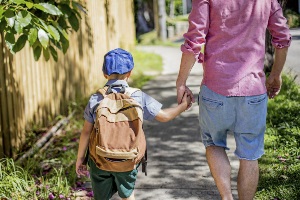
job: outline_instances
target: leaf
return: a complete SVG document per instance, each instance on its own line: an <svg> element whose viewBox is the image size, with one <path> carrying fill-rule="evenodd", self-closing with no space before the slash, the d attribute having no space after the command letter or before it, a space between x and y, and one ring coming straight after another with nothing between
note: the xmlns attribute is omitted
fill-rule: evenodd
<svg viewBox="0 0 300 200"><path fill-rule="evenodd" d="M43 47L43 48L47 48L49 42L49 38L47 34L43 29L39 29L38 32L38 38L40 42Z"/></svg>
<svg viewBox="0 0 300 200"><path fill-rule="evenodd" d="M48 26L48 31L53 38L57 41L61 40L60 39L60 37L59 33L56 28L51 25Z"/></svg>
<svg viewBox="0 0 300 200"><path fill-rule="evenodd" d="M13 47L13 50L15 53L19 51L25 46L27 39L27 35L24 34L20 36L17 41Z"/></svg>
<svg viewBox="0 0 300 200"><path fill-rule="evenodd" d="M49 46L50 51L53 58L56 62L58 61L58 57L57 52L52 46Z"/></svg>
<svg viewBox="0 0 300 200"><path fill-rule="evenodd" d="M35 42L37 40L38 32L36 28L31 28L29 32L28 39L30 45L32 46Z"/></svg>
<svg viewBox="0 0 300 200"><path fill-rule="evenodd" d="M69 5L65 4L61 4L60 7L61 10L64 15L68 17L71 16L72 12L72 10Z"/></svg>
<svg viewBox="0 0 300 200"><path fill-rule="evenodd" d="M4 14L4 15L6 18L10 18L15 17L15 13L14 12L12 9L7 9Z"/></svg>
<svg viewBox="0 0 300 200"><path fill-rule="evenodd" d="M23 29L18 21L15 21L14 26L15 31L19 34L23 32Z"/></svg>
<svg viewBox="0 0 300 200"><path fill-rule="evenodd" d="M26 2L26 4L27 8L31 9L34 5L34 4L30 2Z"/></svg>
<svg viewBox="0 0 300 200"><path fill-rule="evenodd" d="M64 54L66 53L68 48L69 48L69 43L68 39L67 39L63 36L61 36L61 38L62 50Z"/></svg>
<svg viewBox="0 0 300 200"><path fill-rule="evenodd" d="M19 13L18 11L17 17L17 21L19 21L21 26L24 27L25 27L30 24L32 18L30 14L26 11L20 11Z"/></svg>
<svg viewBox="0 0 300 200"><path fill-rule="evenodd" d="M35 7L38 9L43 11L44 12L54 15L62 15L62 12L55 6L51 4L47 3L40 3L38 4L34 4L34 8Z"/></svg>
<svg viewBox="0 0 300 200"><path fill-rule="evenodd" d="M5 10L4 10L3 6L0 5L0 20L3 16L3 14Z"/></svg>
<svg viewBox="0 0 300 200"><path fill-rule="evenodd" d="M60 26L61 27L64 29L66 29L68 26L64 17L60 17L58 20L58 23Z"/></svg>
<svg viewBox="0 0 300 200"><path fill-rule="evenodd" d="M20 5L18 4L22 4L26 2L23 0L10 0L10 2Z"/></svg>
<svg viewBox="0 0 300 200"><path fill-rule="evenodd" d="M3 20L1 21L0 22L0 31L3 32L7 24L8 23L4 20Z"/></svg>
<svg viewBox="0 0 300 200"><path fill-rule="evenodd" d="M14 34L7 32L9 33L6 33L5 37L5 41L7 46L11 51L13 47L13 46L15 43L15 39Z"/></svg>
<svg viewBox="0 0 300 200"><path fill-rule="evenodd" d="M37 47L33 49L34 57L35 61L39 60L39 57L40 59L42 49L41 46L37 45L39 46L35 46Z"/></svg>
<svg viewBox="0 0 300 200"><path fill-rule="evenodd" d="M12 18L6 18L6 19L8 26L12 28L14 25L15 21L15 17L10 17Z"/></svg>
<svg viewBox="0 0 300 200"><path fill-rule="evenodd" d="M74 13L68 18L69 20L69 22L73 29L73 30L78 31L79 27L79 21L75 14Z"/></svg>
<svg viewBox="0 0 300 200"><path fill-rule="evenodd" d="M49 48L45 48L47 49L43 49L43 54L46 61L48 61L50 59L50 55Z"/></svg>

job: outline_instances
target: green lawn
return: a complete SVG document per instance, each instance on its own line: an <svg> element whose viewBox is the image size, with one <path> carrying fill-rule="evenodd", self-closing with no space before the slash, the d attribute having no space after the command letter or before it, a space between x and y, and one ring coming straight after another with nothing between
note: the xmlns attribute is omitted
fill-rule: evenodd
<svg viewBox="0 0 300 200"><path fill-rule="evenodd" d="M284 76L283 79L283 85L279 96L278 96L273 100L269 100L267 122L267 129L265 137L265 154L259 162L260 166L260 180L256 199L269 200L269 199L292 200L300 199L300 121L300 95L299 86L295 84L292 77Z"/></svg>

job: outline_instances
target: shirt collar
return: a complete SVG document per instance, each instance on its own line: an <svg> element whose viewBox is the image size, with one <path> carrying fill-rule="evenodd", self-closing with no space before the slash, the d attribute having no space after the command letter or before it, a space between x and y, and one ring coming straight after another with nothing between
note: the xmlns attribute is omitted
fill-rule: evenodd
<svg viewBox="0 0 300 200"><path fill-rule="evenodd" d="M122 85L126 87L129 87L128 83L126 82L128 81L116 79L111 79L110 81L109 79L105 85L109 86L110 85Z"/></svg>

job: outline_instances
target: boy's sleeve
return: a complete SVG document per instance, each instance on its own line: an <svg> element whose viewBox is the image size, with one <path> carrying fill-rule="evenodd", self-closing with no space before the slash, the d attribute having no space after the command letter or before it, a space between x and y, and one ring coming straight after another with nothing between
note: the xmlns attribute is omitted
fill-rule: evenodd
<svg viewBox="0 0 300 200"><path fill-rule="evenodd" d="M84 113L84 119L89 122L94 124L95 118L95 110L97 107L97 106L102 99L102 96L99 94L95 94L91 96L87 105L85 108Z"/></svg>
<svg viewBox="0 0 300 200"><path fill-rule="evenodd" d="M133 93L132 96L135 100L141 104L143 108L143 114L144 120L153 120L161 109L162 108L162 104L150 96L145 93L141 91L136 91L138 92Z"/></svg>

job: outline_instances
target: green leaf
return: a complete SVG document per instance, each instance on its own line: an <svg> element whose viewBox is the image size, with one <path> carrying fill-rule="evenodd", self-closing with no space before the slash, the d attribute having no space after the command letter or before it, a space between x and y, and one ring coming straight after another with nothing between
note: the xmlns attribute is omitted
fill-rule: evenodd
<svg viewBox="0 0 300 200"><path fill-rule="evenodd" d="M27 39L27 35L24 34L20 36L17 41L13 47L13 50L15 53L19 51L25 46Z"/></svg>
<svg viewBox="0 0 300 200"><path fill-rule="evenodd" d="M67 39L62 35L61 34L61 38L60 41L61 39L62 50L64 54L66 53L68 48L69 48L69 43L68 39Z"/></svg>
<svg viewBox="0 0 300 200"><path fill-rule="evenodd" d="M23 32L23 29L18 21L15 21L14 27L15 31L19 34Z"/></svg>
<svg viewBox="0 0 300 200"><path fill-rule="evenodd" d="M68 28L68 26L64 17L60 17L58 20L58 23L60 26L61 27L64 29Z"/></svg>
<svg viewBox="0 0 300 200"><path fill-rule="evenodd" d="M27 8L31 9L34 5L34 4L30 2L26 2L26 4Z"/></svg>
<svg viewBox="0 0 300 200"><path fill-rule="evenodd" d="M57 63L58 60L58 55L56 50L51 46L49 46L50 51L53 58Z"/></svg>
<svg viewBox="0 0 300 200"><path fill-rule="evenodd" d="M69 5L65 4L61 4L60 7L60 9L64 15L68 17L71 16L72 12L72 10Z"/></svg>
<svg viewBox="0 0 300 200"><path fill-rule="evenodd" d="M26 2L23 0L10 0L10 2L17 4L22 4Z"/></svg>
<svg viewBox="0 0 300 200"><path fill-rule="evenodd" d="M31 28L29 32L28 39L30 45L32 46L35 42L37 40L38 32L36 28Z"/></svg>
<svg viewBox="0 0 300 200"><path fill-rule="evenodd" d="M5 36L5 41L7 46L11 51L13 47L13 46L15 43L15 39L14 34L7 32Z"/></svg>
<svg viewBox="0 0 300 200"><path fill-rule="evenodd" d="M5 10L4 10L3 6L0 5L0 20L3 16L3 14Z"/></svg>
<svg viewBox="0 0 300 200"><path fill-rule="evenodd" d="M48 26L48 31L53 38L57 41L61 40L60 39L60 37L59 33L56 28L51 25Z"/></svg>
<svg viewBox="0 0 300 200"><path fill-rule="evenodd" d="M38 38L40 42L43 47L43 48L47 48L49 42L49 38L47 34L43 29L39 29L38 32Z"/></svg>
<svg viewBox="0 0 300 200"><path fill-rule="evenodd" d="M17 17L17 21L19 21L21 26L24 27L25 27L30 24L32 18L30 14L26 11L20 11L19 13L18 11Z"/></svg>
<svg viewBox="0 0 300 200"><path fill-rule="evenodd" d="M3 19L0 23L0 31L3 32L7 24L8 23L4 20Z"/></svg>
<svg viewBox="0 0 300 200"><path fill-rule="evenodd" d="M37 45L39 46L35 46L37 47L33 49L34 57L35 61L39 60L39 59L41 55L42 50L41 46Z"/></svg>
<svg viewBox="0 0 300 200"><path fill-rule="evenodd" d="M12 18L6 18L6 19L8 26L12 28L14 25L15 21L15 17L10 17Z"/></svg>
<svg viewBox="0 0 300 200"><path fill-rule="evenodd" d="M47 49L43 49L43 54L46 61L48 61L50 59L50 55L49 48L45 48Z"/></svg>
<svg viewBox="0 0 300 200"><path fill-rule="evenodd" d="M74 13L68 18L69 20L69 22L73 29L73 30L78 31L79 27L79 21L75 14Z"/></svg>
<svg viewBox="0 0 300 200"><path fill-rule="evenodd" d="M54 15L62 15L62 12L55 6L51 4L47 3L40 3L38 4L34 4L34 8L35 7L38 9L43 11L44 12Z"/></svg>
<svg viewBox="0 0 300 200"><path fill-rule="evenodd" d="M4 15L6 18L10 18L15 17L15 13L14 12L12 9L7 9L4 14Z"/></svg>

